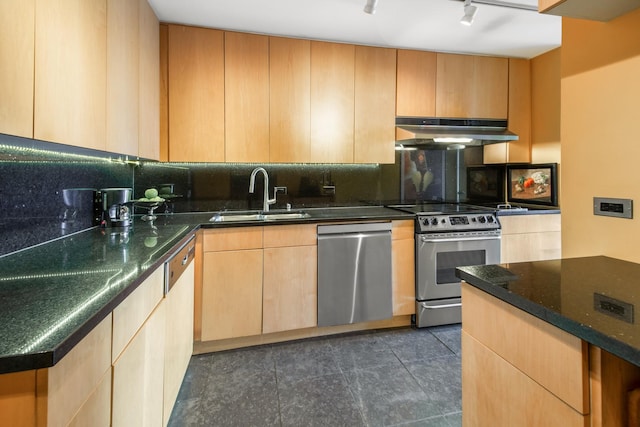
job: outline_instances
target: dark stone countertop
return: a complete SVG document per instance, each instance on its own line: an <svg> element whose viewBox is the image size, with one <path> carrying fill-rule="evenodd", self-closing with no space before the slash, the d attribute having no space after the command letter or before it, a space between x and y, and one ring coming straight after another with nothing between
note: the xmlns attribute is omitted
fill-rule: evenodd
<svg viewBox="0 0 640 427"><path fill-rule="evenodd" d="M457 267L456 275L470 284L565 331L640 367L640 319L634 315L634 306L640 303L640 264L602 256L595 256L546 261L515 263L500 265ZM625 313L630 318L625 320Z"/></svg>
<svg viewBox="0 0 640 427"><path fill-rule="evenodd" d="M311 208L304 210L311 215L307 219L218 223L208 222L214 213L198 213L159 215L152 225L137 218L130 230L94 228L0 257L0 357L0 374L4 373L51 367L65 355L157 268L161 266L197 229L236 226L258 226L337 221L413 219L413 215L377 206L341 208Z"/></svg>

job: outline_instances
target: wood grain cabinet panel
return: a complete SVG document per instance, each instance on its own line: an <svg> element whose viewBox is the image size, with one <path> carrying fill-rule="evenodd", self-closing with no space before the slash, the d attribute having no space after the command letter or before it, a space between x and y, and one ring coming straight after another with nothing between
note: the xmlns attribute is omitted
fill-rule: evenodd
<svg viewBox="0 0 640 427"><path fill-rule="evenodd" d="M160 74L159 70L160 60L160 44L159 21L147 0L138 0L139 8L139 88L138 97L139 101L138 126L138 149L137 153L140 157L158 160L160 156Z"/></svg>
<svg viewBox="0 0 640 427"><path fill-rule="evenodd" d="M392 276L393 304L393 316L415 314L415 251L414 224L413 220L407 220L405 221L393 221L392 226L392 264L393 272Z"/></svg>
<svg viewBox="0 0 640 427"><path fill-rule="evenodd" d="M35 0L3 0L0 4L0 65L0 92L4 100L0 103L0 133L15 135L28 138L33 138L33 117L35 42Z"/></svg>
<svg viewBox="0 0 640 427"><path fill-rule="evenodd" d="M296 246L272 248L265 248L264 253L263 313L263 333L269 333L313 327L317 326L317 246Z"/></svg>
<svg viewBox="0 0 640 427"><path fill-rule="evenodd" d="M354 159L355 163L395 163L395 108L396 86L396 50L392 49L360 46L356 46L355 53L355 120Z"/></svg>
<svg viewBox="0 0 640 427"><path fill-rule="evenodd" d="M519 136L519 140L483 146L485 164L498 163L527 163L531 161L531 134L532 112L531 65L531 61L526 59L509 58L509 82L508 105L508 129Z"/></svg>
<svg viewBox="0 0 640 427"><path fill-rule="evenodd" d="M247 250L212 252L205 252L203 263L202 318L202 341L216 340L262 334L262 291L263 269L263 249Z"/></svg>
<svg viewBox="0 0 640 427"><path fill-rule="evenodd" d="M242 33L225 32L225 97L225 162L269 162L269 108L270 104L269 95L269 38L266 36Z"/></svg>
<svg viewBox="0 0 640 427"><path fill-rule="evenodd" d="M550 393L542 386L463 330L462 335L462 374L463 388L462 399L464 410L462 414L463 425L468 427L485 426L561 426L588 427L589 417L579 413L570 406Z"/></svg>
<svg viewBox="0 0 640 427"><path fill-rule="evenodd" d="M462 288L462 323L464 331L532 380L564 402L577 413L589 414L589 376L588 345L578 338L554 326L463 282ZM478 371L477 376L482 377L482 373ZM494 396L486 400L493 400Z"/></svg>
<svg viewBox="0 0 640 427"><path fill-rule="evenodd" d="M124 0L107 0L107 99L106 122L106 151L138 156L139 110L139 58L139 10L138 1ZM144 107L149 108L148 104Z"/></svg>
<svg viewBox="0 0 640 427"><path fill-rule="evenodd" d="M50 368L37 370L37 425L59 426L69 424L79 411L85 413L84 417L92 418L92 422L96 425L108 425L110 421L99 418L109 414L110 403L110 395L99 393L103 398L101 402L91 401L90 397L103 382L105 375L109 373L111 368L111 348L112 318L111 314L104 319L66 355L54 366ZM82 410L88 398L92 409L93 415Z"/></svg>
<svg viewBox="0 0 640 427"><path fill-rule="evenodd" d="M311 156L313 162L324 163L353 163L354 153L355 69L355 45L311 41Z"/></svg>
<svg viewBox="0 0 640 427"><path fill-rule="evenodd" d="M161 425L163 421L163 381L165 346L166 307L162 302L149 317L113 365L112 418L112 426L149 425Z"/></svg>
<svg viewBox="0 0 640 427"><path fill-rule="evenodd" d="M106 145L106 133L107 7L106 0L36 0L35 65L34 138L42 140L95 149L105 150Z"/></svg>
<svg viewBox="0 0 640 427"><path fill-rule="evenodd" d="M168 86L168 161L221 162L225 160L225 109L224 33L221 31L177 25L168 25L168 68L167 72Z"/></svg>
<svg viewBox="0 0 640 427"><path fill-rule="evenodd" d="M310 57L311 53L309 40L269 37L270 74L270 107L269 111L270 123L270 152L269 159L270 163L285 162L308 162L312 161L310 153Z"/></svg>
<svg viewBox="0 0 640 427"><path fill-rule="evenodd" d="M436 71L437 67L436 58L436 53L432 52L399 49L397 52L397 84L396 107L396 116L403 116L432 117L436 115Z"/></svg>
<svg viewBox="0 0 640 427"><path fill-rule="evenodd" d="M437 53L436 107L436 116L441 117L480 118L491 118L506 119L508 114L508 58L503 58Z"/></svg>
<svg viewBox="0 0 640 427"><path fill-rule="evenodd" d="M523 215L503 216L499 218L502 228L501 251L501 263L535 261L561 258L561 214L546 214L544 215Z"/></svg>

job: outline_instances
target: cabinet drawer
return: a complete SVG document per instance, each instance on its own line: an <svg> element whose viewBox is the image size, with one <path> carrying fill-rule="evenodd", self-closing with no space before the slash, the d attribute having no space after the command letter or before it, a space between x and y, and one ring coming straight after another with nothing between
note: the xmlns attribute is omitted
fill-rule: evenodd
<svg viewBox="0 0 640 427"><path fill-rule="evenodd" d="M277 247L302 246L313 246L317 244L317 224L302 224L300 225L270 226L264 228L264 248Z"/></svg>
<svg viewBox="0 0 640 427"><path fill-rule="evenodd" d="M260 249L263 245L263 227L250 227L242 228L234 227L229 228L210 230L205 230L203 234L203 248L204 252L226 251L248 249Z"/></svg>
<svg viewBox="0 0 640 427"><path fill-rule="evenodd" d="M557 231L558 233L561 229L561 214L545 214L543 215L524 215L502 216L498 218L502 227L502 235L545 232Z"/></svg>
<svg viewBox="0 0 640 427"><path fill-rule="evenodd" d="M164 280L164 267L159 267L136 289L119 305L113 311L113 332L112 361L115 361L131 339L163 298Z"/></svg>
<svg viewBox="0 0 640 427"><path fill-rule="evenodd" d="M583 415L575 411L566 403L559 399L531 378L467 333L462 331L462 374L463 388L462 403L464 408L463 415L463 425L468 427L492 425L515 426L566 426L585 427L589 425L589 416Z"/></svg>
<svg viewBox="0 0 640 427"><path fill-rule="evenodd" d="M462 289L462 329L487 347L582 414L589 413L588 351L587 344L578 338L563 331L476 288L463 282Z"/></svg>

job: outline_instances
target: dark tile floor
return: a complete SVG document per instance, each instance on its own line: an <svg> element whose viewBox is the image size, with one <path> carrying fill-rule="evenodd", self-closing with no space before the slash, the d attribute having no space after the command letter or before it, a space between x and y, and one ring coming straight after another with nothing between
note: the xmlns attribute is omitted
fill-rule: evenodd
<svg viewBox="0 0 640 427"><path fill-rule="evenodd" d="M192 358L169 424L173 427L186 426L461 426L461 387L460 324L423 329L403 328L304 340L196 356Z"/></svg>

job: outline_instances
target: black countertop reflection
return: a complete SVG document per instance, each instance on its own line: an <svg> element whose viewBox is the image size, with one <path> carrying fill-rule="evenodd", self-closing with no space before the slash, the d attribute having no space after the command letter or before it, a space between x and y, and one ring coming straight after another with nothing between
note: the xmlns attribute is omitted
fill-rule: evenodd
<svg viewBox="0 0 640 427"><path fill-rule="evenodd" d="M413 219L413 215L379 206L351 206L353 207L308 208L309 218L297 220L251 221L232 223L218 223L208 222L214 213L206 212L183 214L158 215L153 223L142 221L138 216L130 230L94 228L0 257L0 374L4 373L51 367L63 357L159 266L163 263L199 228L263 226L316 222Z"/></svg>
<svg viewBox="0 0 640 427"><path fill-rule="evenodd" d="M170 250L187 238L194 227L186 225L164 225L154 229L148 224L140 221L128 230L95 228L0 258L0 346L0 372L11 372L52 366L72 348L123 300L171 254Z"/></svg>
<svg viewBox="0 0 640 427"><path fill-rule="evenodd" d="M457 267L456 275L470 284L557 327L640 367L640 280L640 264L633 263L604 256L594 256L556 260L480 266Z"/></svg>

